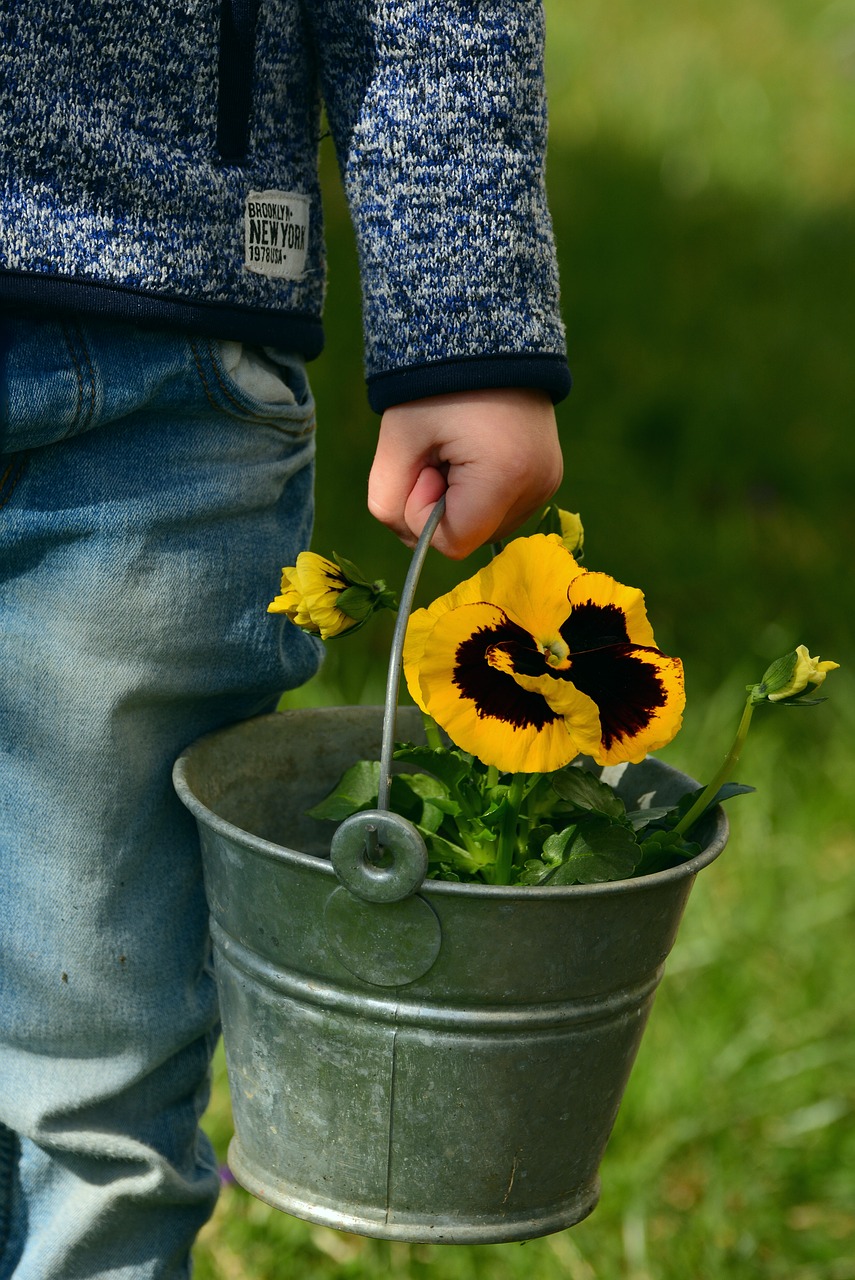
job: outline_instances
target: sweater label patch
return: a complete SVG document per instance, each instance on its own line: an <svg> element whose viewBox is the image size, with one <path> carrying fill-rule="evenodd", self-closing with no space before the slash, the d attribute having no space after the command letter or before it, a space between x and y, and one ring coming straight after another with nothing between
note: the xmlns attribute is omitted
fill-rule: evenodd
<svg viewBox="0 0 855 1280"><path fill-rule="evenodd" d="M273 278L296 280L303 276L306 262L309 228L309 197L298 193L268 190L261 192L250 192L245 201L244 227L245 269Z"/></svg>

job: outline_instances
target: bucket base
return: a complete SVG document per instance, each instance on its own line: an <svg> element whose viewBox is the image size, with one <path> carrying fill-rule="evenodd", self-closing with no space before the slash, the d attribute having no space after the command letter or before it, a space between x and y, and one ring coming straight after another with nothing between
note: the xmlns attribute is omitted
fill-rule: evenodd
<svg viewBox="0 0 855 1280"><path fill-rule="evenodd" d="M276 1209L310 1222L354 1234L409 1243L468 1244L487 1244L517 1242L554 1233L579 1223L593 1211L600 1197L600 1179L596 1176L592 1183L576 1190L558 1209L551 1205L548 1214L480 1214L480 1222L461 1221L450 1215L417 1215L394 1209L382 1214L373 1206L354 1205L349 1208L306 1200L285 1185L272 1187L264 1171L256 1170L244 1156L236 1136L230 1143L228 1155L229 1167L236 1180L245 1190Z"/></svg>

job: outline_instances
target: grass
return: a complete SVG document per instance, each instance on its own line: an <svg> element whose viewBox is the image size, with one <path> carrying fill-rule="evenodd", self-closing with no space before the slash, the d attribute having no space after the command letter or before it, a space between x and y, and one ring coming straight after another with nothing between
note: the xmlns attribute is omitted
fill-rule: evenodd
<svg viewBox="0 0 855 1280"><path fill-rule="evenodd" d="M733 803L731 846L697 882L603 1165L603 1200L590 1219L569 1231L521 1246L408 1246L360 1239L288 1219L229 1186L197 1249L198 1280L403 1277L576 1280L855 1280L855 1042L851 990L855 847L851 809L855 692L851 619L855 616L853 370L855 343L855 3L851 0L665 0L648 7L625 0L547 1L551 135L549 183L560 252L574 391L559 410L568 465L560 501L585 517L590 563L645 589L659 644L685 659L690 699L686 727L665 757L703 778L717 763L739 714L742 687L795 642L841 662L824 708L759 715L740 772L759 792ZM316 547L340 550L398 585L408 556L364 515L364 490L377 423L364 403L353 241L327 146L324 159L331 272L327 355L313 368L320 424ZM380 701L389 636L381 625L333 647L324 671L293 702ZM208 1126L223 1156L231 1126L221 1059ZM425 569L423 599L452 584L461 570L433 557Z"/></svg>

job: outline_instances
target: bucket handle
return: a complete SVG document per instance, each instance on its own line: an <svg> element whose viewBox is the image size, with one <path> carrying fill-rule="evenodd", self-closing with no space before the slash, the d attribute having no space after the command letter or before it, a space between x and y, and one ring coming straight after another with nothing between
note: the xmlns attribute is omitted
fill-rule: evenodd
<svg viewBox="0 0 855 1280"><path fill-rule="evenodd" d="M411 822L389 810L392 761L396 732L398 701L405 635L419 578L430 543L445 510L444 493L432 510L417 542L403 588L393 635L387 678L379 776L377 809L359 812L344 820L333 835L330 860L341 883L358 898L373 902L397 902L415 893L424 881L428 865L427 850L423 838Z"/></svg>

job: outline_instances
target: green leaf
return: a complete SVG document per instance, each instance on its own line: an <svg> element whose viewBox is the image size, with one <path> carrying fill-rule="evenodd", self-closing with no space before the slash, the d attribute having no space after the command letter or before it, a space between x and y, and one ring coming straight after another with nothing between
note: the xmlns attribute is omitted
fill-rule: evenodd
<svg viewBox="0 0 855 1280"><path fill-rule="evenodd" d="M716 794L708 803L704 812L708 812L711 808L736 796L755 792L756 788L749 785L732 782L727 782L721 786ZM688 813L697 799L703 793L704 787L699 787L693 791L685 794L680 800L670 811L676 820Z"/></svg>
<svg viewBox="0 0 855 1280"><path fill-rule="evenodd" d="M458 802L450 798L445 794L440 795L435 795L430 797L431 806L438 809L444 814L455 819L461 815L461 808Z"/></svg>
<svg viewBox="0 0 855 1280"><path fill-rule="evenodd" d="M415 793L423 798L432 800L445 798L447 794L444 784L433 775L424 773L402 773L392 776Z"/></svg>
<svg viewBox="0 0 855 1280"><path fill-rule="evenodd" d="M396 813L414 823L421 820L424 807L424 800L410 784L411 778L407 775L393 775L390 782L389 803L391 809Z"/></svg>
<svg viewBox="0 0 855 1280"><path fill-rule="evenodd" d="M417 828L426 840L429 862L449 866L460 872L477 875L482 869L492 864L495 859L495 850L487 848L474 853L452 841L417 824Z"/></svg>
<svg viewBox="0 0 855 1280"><path fill-rule="evenodd" d="M332 558L345 577L351 584L371 589L372 583L356 565L351 561L333 551Z"/></svg>
<svg viewBox="0 0 855 1280"><path fill-rule="evenodd" d="M551 775L552 785L558 796L580 809L596 811L613 818L623 818L626 807L610 786L604 783L587 770L576 766L569 766Z"/></svg>
<svg viewBox="0 0 855 1280"><path fill-rule="evenodd" d="M378 799L380 764L375 761L359 761L347 770L331 793L307 811L308 816L318 819L339 822L357 812L375 807Z"/></svg>
<svg viewBox="0 0 855 1280"><path fill-rule="evenodd" d="M690 810L706 788L699 787L682 796L678 802L669 808L652 807L645 810L636 810L626 816L637 832L647 831L650 836L656 835L661 832L670 832ZM720 787L718 792L708 803L703 812L707 813L716 805L739 795L752 793L756 789L748 785L731 782L727 782ZM639 870L638 874L648 874L647 869ZM704 815L699 813L697 821Z"/></svg>
<svg viewBox="0 0 855 1280"><path fill-rule="evenodd" d="M562 863L549 878L549 884L599 883L625 879L633 876L640 853L634 833L626 826L597 815L576 826L575 833L564 845ZM551 838L544 844L544 854L551 842Z"/></svg>
<svg viewBox="0 0 855 1280"><path fill-rule="evenodd" d="M541 854L545 842L554 832L554 826L547 824L540 824L530 830L526 839L526 852L531 855Z"/></svg>
<svg viewBox="0 0 855 1280"><path fill-rule="evenodd" d="M436 748L408 743L397 744L393 756L395 760L413 765L425 771L441 781L451 790L456 789L462 780L470 774L472 766L472 756L453 748Z"/></svg>
<svg viewBox="0 0 855 1280"><path fill-rule="evenodd" d="M646 809L635 810L627 813L627 818L634 830L638 831L665 818L674 811L673 807L651 807Z"/></svg>
<svg viewBox="0 0 855 1280"><path fill-rule="evenodd" d="M338 596L334 606L341 612L358 622L363 623L369 618L374 611L374 602L371 592L361 585L353 585L344 589Z"/></svg>
<svg viewBox="0 0 855 1280"><path fill-rule="evenodd" d="M757 790L752 786L745 784L741 784L734 782L727 782L721 786L713 799L712 804L718 804L739 795L753 793Z"/></svg>
<svg viewBox="0 0 855 1280"><path fill-rule="evenodd" d="M555 868L539 860L532 859L526 862L520 873L516 882L521 885L532 886L545 883Z"/></svg>
<svg viewBox="0 0 855 1280"><path fill-rule="evenodd" d="M578 828L575 824L571 824L562 830L547 837L542 844L542 859L554 867L560 865L567 855L567 849L577 834Z"/></svg>
<svg viewBox="0 0 855 1280"><path fill-rule="evenodd" d="M500 826L510 809L510 805L506 794L492 804L480 817L480 821L483 826L489 830L493 830Z"/></svg>
<svg viewBox="0 0 855 1280"><path fill-rule="evenodd" d="M421 816L420 826L435 833L438 832L444 821L446 816L444 812L430 801L424 801Z"/></svg>
<svg viewBox="0 0 855 1280"><path fill-rule="evenodd" d="M430 880L440 880L458 883L462 881L469 882L476 880L480 882L481 877L472 875L462 875L445 863L441 863L437 865L429 867L426 878Z"/></svg>
<svg viewBox="0 0 855 1280"><path fill-rule="evenodd" d="M673 831L658 831L645 838L641 844L641 857L636 871L636 875L646 875L675 866L700 853L701 845L688 841Z"/></svg>
<svg viewBox="0 0 855 1280"><path fill-rule="evenodd" d="M433 831L439 830L446 814L441 806L445 798L445 789L440 781L427 774L403 774L392 775L390 790L390 808L416 825L422 825Z"/></svg>

